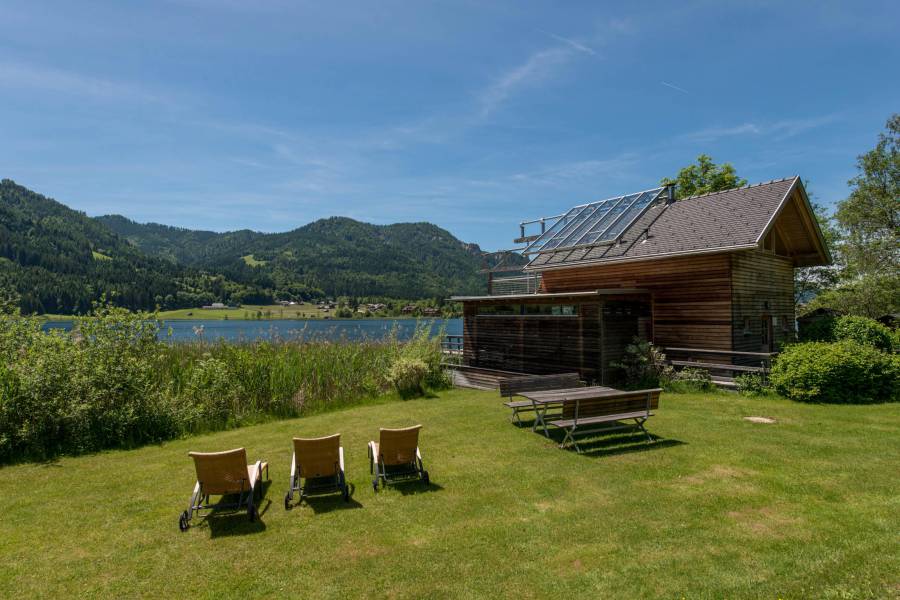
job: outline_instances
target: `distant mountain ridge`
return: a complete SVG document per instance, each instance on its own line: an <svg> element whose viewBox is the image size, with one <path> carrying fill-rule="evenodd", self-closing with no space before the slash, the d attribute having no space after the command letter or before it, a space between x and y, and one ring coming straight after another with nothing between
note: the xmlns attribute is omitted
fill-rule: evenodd
<svg viewBox="0 0 900 600"><path fill-rule="evenodd" d="M156 307L187 307L218 299L242 298L249 301L267 298L268 292L227 281L222 276L212 275L185 266L146 255L103 224L54 200L36 193L5 178L0 183L0 293L5 301L16 302L24 313L84 313L92 309L92 303L104 298L109 302L134 309L152 309Z"/></svg>
<svg viewBox="0 0 900 600"><path fill-rule="evenodd" d="M96 219L147 254L196 268L222 273L237 282L272 287L292 297L310 297L318 295L379 296L402 298L444 297L456 293L477 293L485 289L484 276L478 272L484 262L479 246L460 241L447 231L430 223L401 223L389 225L374 225L343 217L325 218L284 233L262 233L245 230L222 233L185 229L152 223L140 224L119 215L108 215Z"/></svg>
<svg viewBox="0 0 900 600"><path fill-rule="evenodd" d="M218 301L230 303L268 303L278 299L302 300L341 296L407 299L446 298L454 294L484 293L487 281L480 271L486 262L478 245L462 242L444 229L429 223L368 224L344 217L321 219L285 233L263 233L245 230L222 233L135 222L117 214L93 218L5 178L0 183L0 301L17 303L24 313L85 313L100 299L133 309L184 308Z"/></svg>

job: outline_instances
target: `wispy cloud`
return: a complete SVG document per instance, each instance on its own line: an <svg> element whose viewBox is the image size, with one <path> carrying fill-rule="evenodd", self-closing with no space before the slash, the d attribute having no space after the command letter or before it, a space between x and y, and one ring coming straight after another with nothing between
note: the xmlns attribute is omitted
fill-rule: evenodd
<svg viewBox="0 0 900 600"><path fill-rule="evenodd" d="M560 42L562 46L554 46L534 52L522 63L508 70L478 94L478 100L480 107L480 117L485 118L494 112L515 93L523 89L540 85L555 79L567 64L579 55L599 56L595 46L607 44L613 37L634 32L629 21L614 19L600 25L588 42L581 41L543 30L537 31Z"/></svg>
<svg viewBox="0 0 900 600"><path fill-rule="evenodd" d="M661 86L662 85L683 93L685 94L689 94L689 93L686 89L665 81L660 81Z"/></svg>
<svg viewBox="0 0 900 600"><path fill-rule="evenodd" d="M171 95L158 93L137 84L100 78L75 72L23 63L6 61L0 63L0 86L12 89L29 88L64 94L88 97L103 101L126 101L158 104L175 105L176 101Z"/></svg>
<svg viewBox="0 0 900 600"><path fill-rule="evenodd" d="M593 56L597 56L597 52L592 48L578 41L547 31L538 28L538 31L554 39L563 43L576 50Z"/></svg>
<svg viewBox="0 0 900 600"><path fill-rule="evenodd" d="M520 90L546 81L554 77L559 69L572 57L573 51L569 48L554 47L535 52L523 63L506 72L479 94L479 101L481 108L480 115L485 117L491 114L513 94Z"/></svg>
<svg viewBox="0 0 900 600"><path fill-rule="evenodd" d="M606 159L588 159L555 164L542 167L526 172L522 172L512 175L509 179L515 182L532 184L549 185L570 184L600 178L615 178L621 176L638 163L638 154L628 152Z"/></svg>
<svg viewBox="0 0 900 600"><path fill-rule="evenodd" d="M742 136L768 136L778 140L787 139L834 122L839 118L839 114L832 114L817 117L781 120L769 123L760 123L748 122L729 127L711 127L688 133L679 137L684 140L695 142L711 142L724 138Z"/></svg>

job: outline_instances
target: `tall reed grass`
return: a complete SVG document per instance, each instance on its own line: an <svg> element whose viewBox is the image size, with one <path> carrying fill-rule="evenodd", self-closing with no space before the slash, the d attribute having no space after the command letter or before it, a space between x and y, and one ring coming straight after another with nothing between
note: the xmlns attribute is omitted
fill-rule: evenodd
<svg viewBox="0 0 900 600"><path fill-rule="evenodd" d="M88 452L113 447L128 447L193 433L223 429L274 418L292 417L362 402L389 392L401 384L391 379L396 366L408 362L425 365L419 388L447 385L440 364L440 343L424 326L418 329L410 341L399 342L395 332L386 339L361 341L309 339L263 341L239 343L215 342L167 343L152 315L104 307L91 317L76 318L72 332L42 331L39 321L16 315L0 315L0 461L6 462Z"/></svg>

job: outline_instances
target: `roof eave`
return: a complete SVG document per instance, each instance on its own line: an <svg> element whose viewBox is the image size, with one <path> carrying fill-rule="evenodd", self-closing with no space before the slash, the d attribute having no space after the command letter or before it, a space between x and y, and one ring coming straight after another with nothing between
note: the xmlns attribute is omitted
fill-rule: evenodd
<svg viewBox="0 0 900 600"><path fill-rule="evenodd" d="M780 215L787 204L789 202L794 191L798 189L811 223L820 248L819 252L824 261L822 265L828 265L832 263L832 258L823 234L820 228L813 209L799 175L797 175L784 195L763 229L757 238L756 242L757 246L761 248L764 240L773 227L776 220Z"/></svg>

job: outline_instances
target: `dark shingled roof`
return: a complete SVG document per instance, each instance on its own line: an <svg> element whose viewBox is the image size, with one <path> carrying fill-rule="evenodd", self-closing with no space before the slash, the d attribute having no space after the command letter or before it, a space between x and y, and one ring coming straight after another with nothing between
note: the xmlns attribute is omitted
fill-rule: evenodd
<svg viewBox="0 0 900 600"><path fill-rule="evenodd" d="M669 205L661 204L652 207L622 234L619 243L537 254L529 264L526 270L538 270L587 263L632 260L685 253L724 251L756 245L771 219L799 177L793 177L734 189L681 199Z"/></svg>

